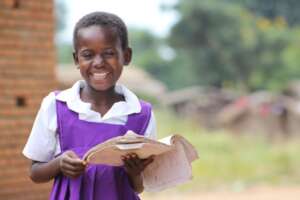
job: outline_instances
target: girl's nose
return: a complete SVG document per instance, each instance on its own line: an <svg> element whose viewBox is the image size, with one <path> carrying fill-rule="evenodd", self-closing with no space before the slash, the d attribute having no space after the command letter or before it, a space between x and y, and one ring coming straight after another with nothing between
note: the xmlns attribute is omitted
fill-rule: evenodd
<svg viewBox="0 0 300 200"><path fill-rule="evenodd" d="M104 62L104 61L101 55L96 55L98 56L95 56L93 63L94 66L97 67L102 67Z"/></svg>

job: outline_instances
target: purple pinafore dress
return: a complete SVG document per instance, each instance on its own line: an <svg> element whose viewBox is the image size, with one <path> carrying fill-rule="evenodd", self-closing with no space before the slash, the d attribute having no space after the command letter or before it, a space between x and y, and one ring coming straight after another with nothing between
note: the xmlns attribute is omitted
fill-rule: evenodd
<svg viewBox="0 0 300 200"><path fill-rule="evenodd" d="M80 158L92 147L113 137L124 135L129 130L130 130L143 135L148 125L151 114L151 104L141 101L140 101L142 109L140 113L128 115L127 121L125 125L120 125L104 123L87 122L79 119L78 113L69 110L65 102L56 101L58 131L61 148L62 153L68 150L73 150ZM123 167L116 167L104 165L98 165L92 164L87 167L84 174L75 179L69 178L61 174L56 177L54 183L50 197L51 200L136 200L140 199L130 185L128 177Z"/></svg>

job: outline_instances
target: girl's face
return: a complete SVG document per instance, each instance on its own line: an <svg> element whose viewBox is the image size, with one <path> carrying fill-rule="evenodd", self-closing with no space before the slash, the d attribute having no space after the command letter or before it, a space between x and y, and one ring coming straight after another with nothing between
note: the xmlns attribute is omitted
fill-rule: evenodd
<svg viewBox="0 0 300 200"><path fill-rule="evenodd" d="M98 91L105 91L113 87L119 78L122 72L123 66L129 64L131 57L131 50L132 49L128 48L124 50L121 46L121 42L118 36L112 28L108 28L96 26L92 26L80 29L78 32L77 43L77 50L74 54L74 58L75 62L79 67L81 75L88 85L90 87Z"/></svg>

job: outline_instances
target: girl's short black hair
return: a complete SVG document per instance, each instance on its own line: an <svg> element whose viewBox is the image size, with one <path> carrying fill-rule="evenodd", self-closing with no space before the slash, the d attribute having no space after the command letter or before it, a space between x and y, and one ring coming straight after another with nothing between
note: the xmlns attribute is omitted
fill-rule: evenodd
<svg viewBox="0 0 300 200"><path fill-rule="evenodd" d="M94 12L89 14L88 14L83 17L76 23L73 34L73 47L75 51L77 50L77 46L78 32L81 28L84 28L89 27L94 25L102 27L114 28L121 42L121 45L122 49L126 49L128 46L128 37L127 28L125 24L121 18L114 14L105 12Z"/></svg>

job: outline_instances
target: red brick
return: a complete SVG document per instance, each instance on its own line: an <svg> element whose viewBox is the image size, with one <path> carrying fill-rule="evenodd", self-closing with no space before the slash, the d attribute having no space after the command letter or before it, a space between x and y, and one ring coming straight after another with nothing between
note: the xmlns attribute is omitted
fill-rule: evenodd
<svg viewBox="0 0 300 200"><path fill-rule="evenodd" d="M0 109L0 168L0 199L26 199L30 200L37 199L47 199L49 192L50 184L40 185L33 184L28 177L28 161L22 156L21 152L26 142L31 129L32 124L43 97L56 88L57 84L54 70L56 57L54 43L54 29L53 0L47 0L40 1L34 0L21 0L18 8L12 8L14 0L1 0L0 5ZM17 98L25 98L25 104L22 108L17 106Z"/></svg>

